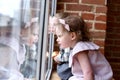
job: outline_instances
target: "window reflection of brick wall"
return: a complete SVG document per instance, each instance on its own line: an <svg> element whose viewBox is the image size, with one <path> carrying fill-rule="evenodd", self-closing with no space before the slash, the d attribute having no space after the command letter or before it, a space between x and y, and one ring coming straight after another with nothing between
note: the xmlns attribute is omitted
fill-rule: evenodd
<svg viewBox="0 0 120 80"><path fill-rule="evenodd" d="M33 17L40 15L38 13L39 10L40 12L39 8L40 6L39 2L40 4L40 0L31 0L31 4L30 2L31 6L31 12Z"/></svg>

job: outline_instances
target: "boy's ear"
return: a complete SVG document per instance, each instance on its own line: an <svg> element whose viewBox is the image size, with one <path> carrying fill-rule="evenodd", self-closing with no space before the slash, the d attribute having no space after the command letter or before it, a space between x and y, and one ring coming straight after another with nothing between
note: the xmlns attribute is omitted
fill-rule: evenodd
<svg viewBox="0 0 120 80"><path fill-rule="evenodd" d="M71 32L71 36L72 38L70 39L75 40L76 38L76 33L75 32Z"/></svg>

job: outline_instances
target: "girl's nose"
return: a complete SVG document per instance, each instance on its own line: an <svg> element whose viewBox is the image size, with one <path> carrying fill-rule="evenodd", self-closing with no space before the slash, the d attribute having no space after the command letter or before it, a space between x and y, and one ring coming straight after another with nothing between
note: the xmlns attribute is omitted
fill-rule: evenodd
<svg viewBox="0 0 120 80"><path fill-rule="evenodd" d="M56 40L58 43L58 38Z"/></svg>
<svg viewBox="0 0 120 80"><path fill-rule="evenodd" d="M38 36L34 36L36 37L34 39L36 43L38 40Z"/></svg>

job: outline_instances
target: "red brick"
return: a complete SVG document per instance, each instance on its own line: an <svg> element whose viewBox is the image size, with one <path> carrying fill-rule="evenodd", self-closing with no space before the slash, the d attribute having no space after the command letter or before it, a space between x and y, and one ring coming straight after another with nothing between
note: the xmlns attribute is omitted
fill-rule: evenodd
<svg viewBox="0 0 120 80"><path fill-rule="evenodd" d="M103 7L96 7L96 13L107 13L107 7L105 6ZM100 1L101 0L99 0L99 1Z"/></svg>
<svg viewBox="0 0 120 80"><path fill-rule="evenodd" d="M102 21L106 22L106 20L107 16L105 15L97 15L96 17L96 21Z"/></svg>
<svg viewBox="0 0 120 80"><path fill-rule="evenodd" d="M109 22L114 22L115 21L115 17L113 16L109 15L108 14L107 19Z"/></svg>
<svg viewBox="0 0 120 80"><path fill-rule="evenodd" d="M61 10L57 10L56 13L60 13L65 11L63 9Z"/></svg>
<svg viewBox="0 0 120 80"><path fill-rule="evenodd" d="M94 40L95 43L100 46L103 47L105 43L104 44L104 40Z"/></svg>
<svg viewBox="0 0 120 80"><path fill-rule="evenodd" d="M108 2L108 10L112 11L116 11L117 9L116 10L117 6L116 4L109 4Z"/></svg>
<svg viewBox="0 0 120 80"><path fill-rule="evenodd" d="M66 2L69 3L67 2L72 3L78 3L80 1L78 0L57 0L58 4L60 2Z"/></svg>
<svg viewBox="0 0 120 80"><path fill-rule="evenodd" d="M112 47L114 46L110 45L105 45L105 52L106 54L105 55L109 56L107 57L112 57L113 50Z"/></svg>
<svg viewBox="0 0 120 80"><path fill-rule="evenodd" d="M111 63L111 66L115 68L115 69L119 69L120 64L119 63L114 62L116 63ZM116 58L116 59L115 59L111 58L112 60L116 61L116 60L117 59L117 60L117 62L120 61L120 59L119 59ZM119 73L120 75L120 72Z"/></svg>
<svg viewBox="0 0 120 80"><path fill-rule="evenodd" d="M120 58L116 57L108 57L107 60L108 58L110 62L113 62L112 64L114 67L114 62L116 62L117 63L118 61L118 63L120 62ZM116 66L117 64L115 65L116 67L117 68L119 67L117 66ZM120 64L119 64L119 65L120 65Z"/></svg>
<svg viewBox="0 0 120 80"><path fill-rule="evenodd" d="M120 11L120 5L116 5L115 7L117 11Z"/></svg>
<svg viewBox="0 0 120 80"><path fill-rule="evenodd" d="M110 45L108 44L113 45L114 45L114 40L110 39L107 39L105 42L105 44Z"/></svg>
<svg viewBox="0 0 120 80"><path fill-rule="evenodd" d="M112 22L107 22L107 26L112 27L114 29L120 26L120 23Z"/></svg>
<svg viewBox="0 0 120 80"><path fill-rule="evenodd" d="M102 48L100 48L100 52L103 54L105 54L104 49Z"/></svg>
<svg viewBox="0 0 120 80"><path fill-rule="evenodd" d="M64 4L57 4L57 10L64 10Z"/></svg>
<svg viewBox="0 0 120 80"><path fill-rule="evenodd" d="M83 5L77 4L66 4L66 10L71 11L92 11L92 6Z"/></svg>
<svg viewBox="0 0 120 80"><path fill-rule="evenodd" d="M119 29L120 29L120 23L114 22L114 25L113 26Z"/></svg>
<svg viewBox="0 0 120 80"><path fill-rule="evenodd" d="M120 23L120 16L116 16L115 18L117 19L114 21Z"/></svg>
<svg viewBox="0 0 120 80"><path fill-rule="evenodd" d="M100 30L106 30L106 24L104 23L95 23L95 29Z"/></svg>
<svg viewBox="0 0 120 80"><path fill-rule="evenodd" d="M115 69L114 67L113 71L114 76L113 74L114 80L119 80L120 78L120 72L119 74L120 70L118 69L114 70Z"/></svg>
<svg viewBox="0 0 120 80"><path fill-rule="evenodd" d="M92 28L93 23L91 22L86 22L86 26L87 25L89 29L93 29Z"/></svg>
<svg viewBox="0 0 120 80"><path fill-rule="evenodd" d="M120 31L120 27L118 25L118 29L117 26L114 33L118 33L119 35Z"/></svg>
<svg viewBox="0 0 120 80"><path fill-rule="evenodd" d="M120 50L116 51L113 51L112 56L113 57L119 57L120 59L119 55L120 57L120 52L119 54ZM113 54L114 52L114 56Z"/></svg>
<svg viewBox="0 0 120 80"><path fill-rule="evenodd" d="M79 15L79 13L69 12L70 15Z"/></svg>
<svg viewBox="0 0 120 80"><path fill-rule="evenodd" d="M114 44L118 45L119 47L120 43L120 40L114 40Z"/></svg>
<svg viewBox="0 0 120 80"><path fill-rule="evenodd" d="M111 32L112 33L107 33L107 38L109 39L113 39L114 40L119 38L120 36L120 34L119 33L115 33Z"/></svg>
<svg viewBox="0 0 120 80"><path fill-rule="evenodd" d="M89 20L94 20L95 15L91 13L83 13L80 15L84 18L82 19Z"/></svg>
<svg viewBox="0 0 120 80"><path fill-rule="evenodd" d="M82 0L82 3L93 4L101 5L105 5L105 0Z"/></svg>
<svg viewBox="0 0 120 80"><path fill-rule="evenodd" d="M108 0L108 3L116 4L120 4L120 0Z"/></svg>
<svg viewBox="0 0 120 80"><path fill-rule="evenodd" d="M91 34L92 38L97 38L104 39L106 34L104 33L106 32L98 32L94 31L94 33L92 30Z"/></svg>
<svg viewBox="0 0 120 80"><path fill-rule="evenodd" d="M120 16L120 11L110 11L108 10L109 15L114 16Z"/></svg>
<svg viewBox="0 0 120 80"><path fill-rule="evenodd" d="M113 33L117 31L115 29L111 27L107 27L107 33L111 32L109 33L113 32ZM107 24L107 26L108 26L108 25Z"/></svg>

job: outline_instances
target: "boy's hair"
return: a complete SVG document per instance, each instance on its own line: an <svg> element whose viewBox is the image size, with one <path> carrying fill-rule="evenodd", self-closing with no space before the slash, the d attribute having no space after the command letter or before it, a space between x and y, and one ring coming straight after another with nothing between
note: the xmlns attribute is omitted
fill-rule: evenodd
<svg viewBox="0 0 120 80"><path fill-rule="evenodd" d="M64 19L66 24L68 24L70 29L70 32L75 32L78 37L78 41L90 41L90 34L86 24L83 19L79 16L75 15L71 15L65 18Z"/></svg>

